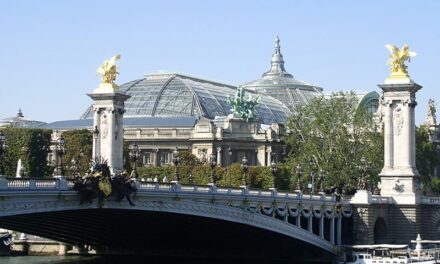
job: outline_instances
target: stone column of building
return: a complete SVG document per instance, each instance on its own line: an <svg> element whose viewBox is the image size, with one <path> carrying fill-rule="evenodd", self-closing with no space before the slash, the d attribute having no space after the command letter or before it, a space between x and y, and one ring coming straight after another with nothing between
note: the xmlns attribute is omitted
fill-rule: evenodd
<svg viewBox="0 0 440 264"><path fill-rule="evenodd" d="M266 162L267 160L266 165L266 166L270 166L272 161L271 162L272 152L272 146L271 148L270 146L266 148L266 156L267 154Z"/></svg>
<svg viewBox="0 0 440 264"><path fill-rule="evenodd" d="M152 152L152 158L151 162L152 166L158 166L158 161L157 163L158 157L157 159L158 155L158 150L157 148L153 148L151 154Z"/></svg>
<svg viewBox="0 0 440 264"><path fill-rule="evenodd" d="M217 166L221 167L222 165L222 148L220 147L218 147L216 148L217 152Z"/></svg>

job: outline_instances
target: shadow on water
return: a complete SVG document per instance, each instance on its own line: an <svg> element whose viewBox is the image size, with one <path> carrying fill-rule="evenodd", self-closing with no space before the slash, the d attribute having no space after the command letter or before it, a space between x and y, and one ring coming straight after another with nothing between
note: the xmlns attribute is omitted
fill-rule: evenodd
<svg viewBox="0 0 440 264"><path fill-rule="evenodd" d="M218 258L215 259L211 258L192 258L162 257L140 256L99 256L81 257L77 256L59 257L52 257L38 256L32 257L25 256L21 257L0 257L0 263L3 264L78 264L152 264L176 263L181 264L233 264L237 263L244 264L250 263L255 264L279 264L296 263L315 264L332 263L330 262L297 262L294 260L286 262L287 261L272 261L268 259L261 260L255 259L251 260L247 259L247 260L235 258L236 259Z"/></svg>

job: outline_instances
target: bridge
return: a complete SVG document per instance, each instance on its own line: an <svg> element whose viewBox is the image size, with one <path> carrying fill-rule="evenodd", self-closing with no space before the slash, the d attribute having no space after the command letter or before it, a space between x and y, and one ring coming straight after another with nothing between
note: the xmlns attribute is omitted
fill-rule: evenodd
<svg viewBox="0 0 440 264"><path fill-rule="evenodd" d="M148 251L153 254L206 254L213 257L213 252L231 255L242 255L263 256L270 250L273 256L301 258L301 254L312 254L316 256L335 255L338 245L342 243L343 221L350 221L351 211L348 203L340 202L333 196L304 194L300 192L292 193L271 190L267 191L218 187L214 185L204 186L183 185L175 183L136 182L138 191L132 207L126 200L118 201L108 198L100 208L97 201L81 204L77 192L72 190L73 182L63 177L54 179L8 178L0 175L0 227L41 236L74 245L89 245L99 250L126 251Z"/></svg>

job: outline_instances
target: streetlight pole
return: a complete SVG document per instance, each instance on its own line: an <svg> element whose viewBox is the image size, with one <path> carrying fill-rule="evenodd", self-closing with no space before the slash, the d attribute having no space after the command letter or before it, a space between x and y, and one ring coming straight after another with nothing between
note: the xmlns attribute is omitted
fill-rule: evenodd
<svg viewBox="0 0 440 264"><path fill-rule="evenodd" d="M247 160L246 156L243 156L242 161L241 168L243 171L243 176L242 181L243 187L247 187L247 173L249 168L248 165L248 158Z"/></svg>
<svg viewBox="0 0 440 264"><path fill-rule="evenodd" d="M231 148L229 146L228 150L229 160L229 187L231 187L231 171L232 159L232 155L233 153Z"/></svg>
<svg viewBox="0 0 440 264"><path fill-rule="evenodd" d="M358 188L361 190L367 190L368 188L368 173L367 175L368 167L368 163L365 157L362 156L360 160L360 165L358 166L360 173L360 175L358 183Z"/></svg>
<svg viewBox="0 0 440 264"><path fill-rule="evenodd" d="M216 183L216 179L215 170L214 170L217 164L216 161L216 155L213 153L211 153L210 156L209 165L210 163L211 170L210 183L213 185L217 184Z"/></svg>
<svg viewBox="0 0 440 264"><path fill-rule="evenodd" d="M132 171L130 175L130 177L138 178L137 169L136 171L137 166L137 162L140 156L139 146L137 144L133 144L131 145L130 146L129 157L132 162Z"/></svg>
<svg viewBox="0 0 440 264"><path fill-rule="evenodd" d="M271 185L271 189L274 190L275 190L275 178L277 170L277 163L273 160L272 159L271 166L272 178Z"/></svg>
<svg viewBox="0 0 440 264"><path fill-rule="evenodd" d="M175 179L176 183L178 183L180 182L179 165L181 161L180 154L177 148L177 146L173 152L173 162L175 166Z"/></svg>
<svg viewBox="0 0 440 264"><path fill-rule="evenodd" d="M6 138L4 134L0 130L0 157L2 160L5 153L5 151L7 147L6 142ZM3 175L4 171L3 172L3 167L4 166L0 167L0 175Z"/></svg>
<svg viewBox="0 0 440 264"><path fill-rule="evenodd" d="M323 187L323 183L325 174L325 171L322 169L320 169L319 174L319 192L323 192L324 191Z"/></svg>
<svg viewBox="0 0 440 264"><path fill-rule="evenodd" d="M60 137L57 142L56 148L56 152L58 159L58 164L57 169L54 171L56 176L56 174L60 175L64 175L64 171L63 167L62 156L66 154L67 152L66 144L65 140L63 136L60 136Z"/></svg>
<svg viewBox="0 0 440 264"><path fill-rule="evenodd" d="M303 172L302 173L302 168L300 164L298 164L295 169L296 170L297 178L297 182L296 189L301 191L302 190L301 185L301 179Z"/></svg>
<svg viewBox="0 0 440 264"><path fill-rule="evenodd" d="M71 164L72 176L75 178L80 176L78 172L78 163L75 157L74 156L71 160Z"/></svg>

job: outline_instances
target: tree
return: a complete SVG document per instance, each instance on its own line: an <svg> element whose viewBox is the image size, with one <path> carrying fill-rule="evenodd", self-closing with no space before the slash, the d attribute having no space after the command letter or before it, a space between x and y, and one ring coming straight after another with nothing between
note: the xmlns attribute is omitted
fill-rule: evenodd
<svg viewBox="0 0 440 264"><path fill-rule="evenodd" d="M47 157L50 150L51 138L52 130L6 127L1 129L5 135L7 147L5 151L4 155L0 161L0 165L7 176L15 176L16 174L18 160L21 159L25 171L25 175L29 177L43 177L51 174L51 168L47 162Z"/></svg>
<svg viewBox="0 0 440 264"><path fill-rule="evenodd" d="M436 151L435 146L430 139L430 136L432 132L428 127L424 126L416 127L416 166L421 176L421 180L425 187L425 189L431 187L432 190L436 192L440 192L438 179L432 179L435 167L440 164L440 157Z"/></svg>
<svg viewBox="0 0 440 264"><path fill-rule="evenodd" d="M303 172L302 182L303 189L309 180L312 171L316 173L315 182L315 189L319 184L319 171L322 170L324 175L323 186L327 188L336 187L347 190L352 189L358 186L360 176L362 172L360 167L362 157L366 160L365 173L370 176L369 182L374 185L379 181L377 176L383 164L383 142L382 135L377 131L371 115L364 109L358 107L358 100L354 92L346 93L341 92L332 94L329 98L321 97L314 98L309 104L298 104L295 109L294 114L288 119L287 126L290 131L285 140L290 149L287 161L294 179L290 182L291 188L296 185L296 176L293 169L300 164Z"/></svg>
<svg viewBox="0 0 440 264"><path fill-rule="evenodd" d="M66 146L67 150L66 154L62 156L63 163L67 177L73 175L72 159L75 159L78 173L83 174L87 172L90 169L92 157L93 139L92 132L86 129L80 130L73 130L67 131L62 134L66 142Z"/></svg>

